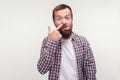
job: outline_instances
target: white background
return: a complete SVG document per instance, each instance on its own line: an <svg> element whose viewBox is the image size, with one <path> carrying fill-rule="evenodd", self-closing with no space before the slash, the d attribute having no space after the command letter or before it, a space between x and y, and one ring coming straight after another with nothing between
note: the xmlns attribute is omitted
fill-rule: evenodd
<svg viewBox="0 0 120 80"><path fill-rule="evenodd" d="M73 10L74 20L74 26L73 31L81 35L86 37L90 43L93 50L96 62L97 70L97 80L120 80L120 27L120 0L42 0L44 1L38 0L0 0L0 80L47 80L47 73L46 75L42 75L38 73L37 66L37 62L39 58L41 45L42 41L45 36L47 36L47 29L48 25L54 28L54 25L52 21L52 9L57 5L63 3L65 3L71 6Z"/></svg>

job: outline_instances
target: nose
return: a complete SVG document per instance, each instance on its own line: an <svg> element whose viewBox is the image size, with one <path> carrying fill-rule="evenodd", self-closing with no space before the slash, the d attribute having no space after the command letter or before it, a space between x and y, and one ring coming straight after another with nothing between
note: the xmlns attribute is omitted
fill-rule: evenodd
<svg viewBox="0 0 120 80"><path fill-rule="evenodd" d="M64 18L62 21L62 24L66 24L66 20Z"/></svg>

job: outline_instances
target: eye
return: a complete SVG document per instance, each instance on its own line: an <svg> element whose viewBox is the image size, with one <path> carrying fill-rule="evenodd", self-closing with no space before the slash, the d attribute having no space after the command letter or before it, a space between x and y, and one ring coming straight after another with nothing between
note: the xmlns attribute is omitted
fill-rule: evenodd
<svg viewBox="0 0 120 80"><path fill-rule="evenodd" d="M63 19L61 17L57 17L56 16L55 20L59 21Z"/></svg>
<svg viewBox="0 0 120 80"><path fill-rule="evenodd" d="M66 16L65 19L67 20L71 19L71 16Z"/></svg>

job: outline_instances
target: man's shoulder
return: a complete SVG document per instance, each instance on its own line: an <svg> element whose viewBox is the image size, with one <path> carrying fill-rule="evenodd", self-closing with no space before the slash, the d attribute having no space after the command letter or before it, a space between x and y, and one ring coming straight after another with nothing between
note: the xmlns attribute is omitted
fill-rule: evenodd
<svg viewBox="0 0 120 80"><path fill-rule="evenodd" d="M85 36L80 35L76 33L73 33L73 38L76 39L78 38L80 40L87 40Z"/></svg>
<svg viewBox="0 0 120 80"><path fill-rule="evenodd" d="M84 45L84 44L88 44L88 42L85 36L80 35L75 33L73 33L73 39L78 43L80 43Z"/></svg>

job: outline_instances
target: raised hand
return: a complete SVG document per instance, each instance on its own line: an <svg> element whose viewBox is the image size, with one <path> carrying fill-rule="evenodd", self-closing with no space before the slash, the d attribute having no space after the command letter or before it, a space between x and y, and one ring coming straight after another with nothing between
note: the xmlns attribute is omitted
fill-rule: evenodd
<svg viewBox="0 0 120 80"><path fill-rule="evenodd" d="M58 30L64 25L62 24L60 25L56 28L53 30L48 26L48 37L50 40L57 41L61 39L62 37L62 36Z"/></svg>

